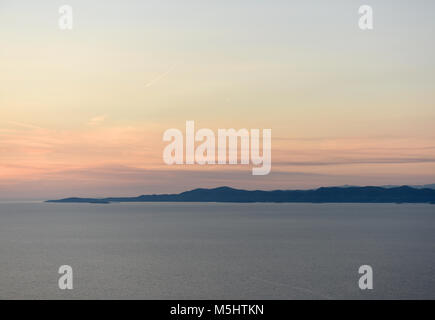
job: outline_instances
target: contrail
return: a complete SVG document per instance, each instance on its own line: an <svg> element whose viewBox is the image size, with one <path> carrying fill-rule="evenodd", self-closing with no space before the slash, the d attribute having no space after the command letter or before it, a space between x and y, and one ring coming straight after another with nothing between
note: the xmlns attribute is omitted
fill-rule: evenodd
<svg viewBox="0 0 435 320"><path fill-rule="evenodd" d="M149 87L153 85L155 83L162 79L166 76L171 72L172 72L175 67L175 65L174 65L171 67L165 72L159 75L155 78L146 84L145 87Z"/></svg>
<svg viewBox="0 0 435 320"><path fill-rule="evenodd" d="M40 129L44 130L44 128L30 124L19 122L13 121L9 121L7 122L13 125L27 128L34 129Z"/></svg>

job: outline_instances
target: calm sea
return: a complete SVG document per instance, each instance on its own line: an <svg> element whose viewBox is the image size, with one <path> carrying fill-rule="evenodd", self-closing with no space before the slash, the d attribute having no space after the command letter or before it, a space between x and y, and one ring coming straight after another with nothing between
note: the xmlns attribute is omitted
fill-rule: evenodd
<svg viewBox="0 0 435 320"><path fill-rule="evenodd" d="M435 205L357 204L234 204L148 203L96 205L78 204L10 203L0 203L0 299L264 299L412 299L416 298L435 299ZM361 291L358 285L358 267L369 264L373 269L374 290ZM58 267L69 264L73 269L73 290L59 290L58 285Z"/></svg>

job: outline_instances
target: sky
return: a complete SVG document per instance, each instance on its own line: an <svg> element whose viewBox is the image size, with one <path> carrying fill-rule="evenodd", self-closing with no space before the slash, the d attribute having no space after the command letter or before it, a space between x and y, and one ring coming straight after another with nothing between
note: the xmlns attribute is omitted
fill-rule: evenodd
<svg viewBox="0 0 435 320"><path fill-rule="evenodd" d="M356 185L423 184L435 183L435 3L430 0L372 0L290 1L230 0L210 1L198 0L90 1L72 0L60 1L0 0L0 199L40 199L73 196L124 196L150 193L177 192L198 187L230 186L249 189L301 189L348 184ZM162 153L167 143L162 141L163 131L172 128L184 129L186 120L194 120L197 128L245 128L272 129L272 172L265 176L252 176L251 169L240 165L192 165L168 166L163 162ZM372 5L374 13L374 30L363 31L358 28L358 7L364 4ZM73 30L59 30L59 6L69 4L73 10Z"/></svg>

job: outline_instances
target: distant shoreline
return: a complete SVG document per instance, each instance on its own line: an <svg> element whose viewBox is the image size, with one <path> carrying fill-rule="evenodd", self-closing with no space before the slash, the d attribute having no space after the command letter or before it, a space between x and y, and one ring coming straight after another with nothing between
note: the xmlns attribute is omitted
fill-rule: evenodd
<svg viewBox="0 0 435 320"><path fill-rule="evenodd" d="M198 202L237 203L394 203L398 204L403 203L420 203L435 204L435 190L428 188L415 188L407 186L395 187L369 187L325 187L309 190L277 190L269 191L255 190L253 191L222 187L210 189L196 189L176 194L161 194L143 195L135 197L80 198L81 197L74 197L55 200L47 200L46 203L78 203L105 204L125 202Z"/></svg>

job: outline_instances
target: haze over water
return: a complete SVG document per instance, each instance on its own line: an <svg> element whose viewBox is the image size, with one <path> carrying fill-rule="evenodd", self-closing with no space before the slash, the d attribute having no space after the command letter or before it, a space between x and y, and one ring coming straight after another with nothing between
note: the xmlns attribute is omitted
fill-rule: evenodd
<svg viewBox="0 0 435 320"><path fill-rule="evenodd" d="M0 299L7 299L128 299L338 299L342 298L361 299L379 298L384 299L435 299L435 206L422 204L244 204L186 203L130 203L103 205L26 203L0 203ZM358 267L365 264L372 265L374 274L374 290L361 291L358 286ZM72 266L74 273L74 289L62 291L58 287L58 267L65 264Z"/></svg>

